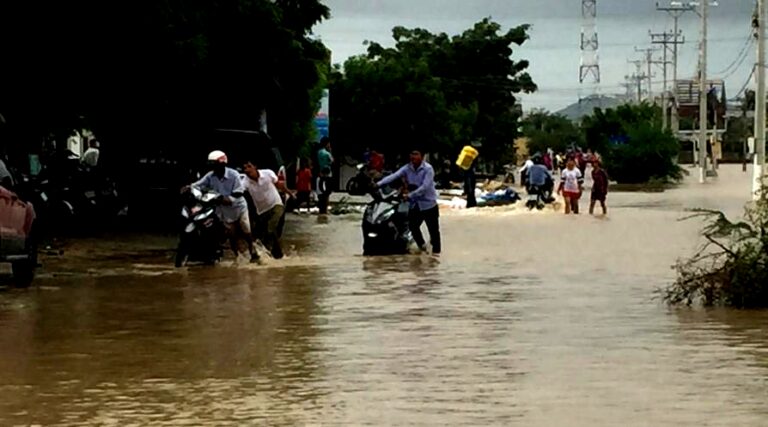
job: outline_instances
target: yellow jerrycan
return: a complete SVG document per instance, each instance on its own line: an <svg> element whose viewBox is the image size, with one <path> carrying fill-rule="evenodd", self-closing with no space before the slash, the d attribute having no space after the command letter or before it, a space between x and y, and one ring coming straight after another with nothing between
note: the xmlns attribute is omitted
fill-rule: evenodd
<svg viewBox="0 0 768 427"><path fill-rule="evenodd" d="M464 146L456 161L456 165L465 170L469 170L473 162L477 157L479 153L476 149L471 146Z"/></svg>

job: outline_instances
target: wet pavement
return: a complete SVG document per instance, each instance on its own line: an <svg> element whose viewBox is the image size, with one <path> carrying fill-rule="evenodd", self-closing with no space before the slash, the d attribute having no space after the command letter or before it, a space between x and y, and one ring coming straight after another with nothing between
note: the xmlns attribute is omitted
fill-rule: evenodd
<svg viewBox="0 0 768 427"><path fill-rule="evenodd" d="M0 291L0 425L377 425L762 426L768 423L768 312L666 308L653 294L675 277L669 265L697 248L699 222L678 222L687 207L720 208L737 215L749 197L749 178L736 167L723 167L720 179L702 186L690 183L664 193L610 193L608 218L568 217L551 211L531 212L513 208L443 212L444 254L439 260L426 256L362 258L358 216L331 217L326 222L306 215L289 217L286 246L292 248L289 258L259 267L227 261L216 267L172 268L173 236L116 236L72 242L63 255L45 257L45 269L33 289Z"/></svg>

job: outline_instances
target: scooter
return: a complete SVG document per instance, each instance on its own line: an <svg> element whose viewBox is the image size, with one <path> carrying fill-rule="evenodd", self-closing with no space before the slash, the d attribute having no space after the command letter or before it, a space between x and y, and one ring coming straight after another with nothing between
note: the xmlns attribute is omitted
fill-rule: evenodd
<svg viewBox="0 0 768 427"><path fill-rule="evenodd" d="M501 181L506 184L515 184L516 182L517 169L516 165L512 164L508 164L504 166L505 173L502 178Z"/></svg>
<svg viewBox="0 0 768 427"><path fill-rule="evenodd" d="M79 222L87 224L97 220L100 221L106 221L114 218L126 205L120 201L116 183L109 178L86 168L82 168L76 186L72 190L74 196L76 212Z"/></svg>
<svg viewBox="0 0 768 427"><path fill-rule="evenodd" d="M408 213L409 207L407 202L403 200L401 192L397 190L386 192L382 190L372 191L373 200L366 207L362 222L363 242L363 256L388 255L398 255L410 253L416 246L412 235L408 227Z"/></svg>
<svg viewBox="0 0 768 427"><path fill-rule="evenodd" d="M175 267L183 267L188 260L201 262L209 264L214 264L220 260L223 254L221 246L221 237L223 233L223 228L215 212L216 207L220 199L220 194L213 192L204 192L197 188L193 187L184 195L185 201L182 209L183 227L180 234L175 260Z"/></svg>
<svg viewBox="0 0 768 427"><path fill-rule="evenodd" d="M17 188L17 192L22 199L33 204L37 215L36 222L40 235L48 237L57 232L71 230L75 213L75 209L71 200L68 188L60 188L52 184L46 176L33 176L21 173Z"/></svg>
<svg viewBox="0 0 768 427"><path fill-rule="evenodd" d="M366 195L371 182L371 178L368 174L365 164L360 164L356 166L357 172L355 176L354 176L348 180L346 186L346 190L349 195L357 196Z"/></svg>
<svg viewBox="0 0 768 427"><path fill-rule="evenodd" d="M542 186L534 185L528 185L526 189L528 196L526 203L526 207L530 210L536 209L541 210L546 206L544 205L553 203L555 200L552 196L552 192L554 188L554 183L550 180L546 180L549 181Z"/></svg>

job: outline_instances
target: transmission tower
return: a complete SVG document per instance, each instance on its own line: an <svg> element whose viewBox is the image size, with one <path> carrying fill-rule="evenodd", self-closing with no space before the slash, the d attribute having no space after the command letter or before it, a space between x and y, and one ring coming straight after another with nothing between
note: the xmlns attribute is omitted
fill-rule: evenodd
<svg viewBox="0 0 768 427"><path fill-rule="evenodd" d="M580 84L588 84L592 86L590 91L594 95L601 80L598 52L599 42L597 28L597 0L582 0L582 18L581 41L581 58L579 78Z"/></svg>

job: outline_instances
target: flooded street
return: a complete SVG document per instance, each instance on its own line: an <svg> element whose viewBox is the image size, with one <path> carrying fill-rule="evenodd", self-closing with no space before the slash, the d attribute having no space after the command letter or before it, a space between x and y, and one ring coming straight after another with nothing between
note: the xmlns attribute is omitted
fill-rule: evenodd
<svg viewBox="0 0 768 427"><path fill-rule="evenodd" d="M61 257L49 257L37 288L0 291L0 425L305 425L736 426L764 426L768 418L768 312L670 309L654 298L654 291L673 280L672 264L697 248L699 221L678 222L687 207L719 208L738 215L750 194L749 176L738 167L726 166L718 179L700 187L691 177L680 188L662 193L610 193L608 219L503 209L472 212L446 211L442 218L444 253L440 260L425 256L362 258L359 216L333 217L324 223L307 216L290 216L285 246L296 246L291 257L265 265L171 268L173 237L144 236L78 242Z"/></svg>

